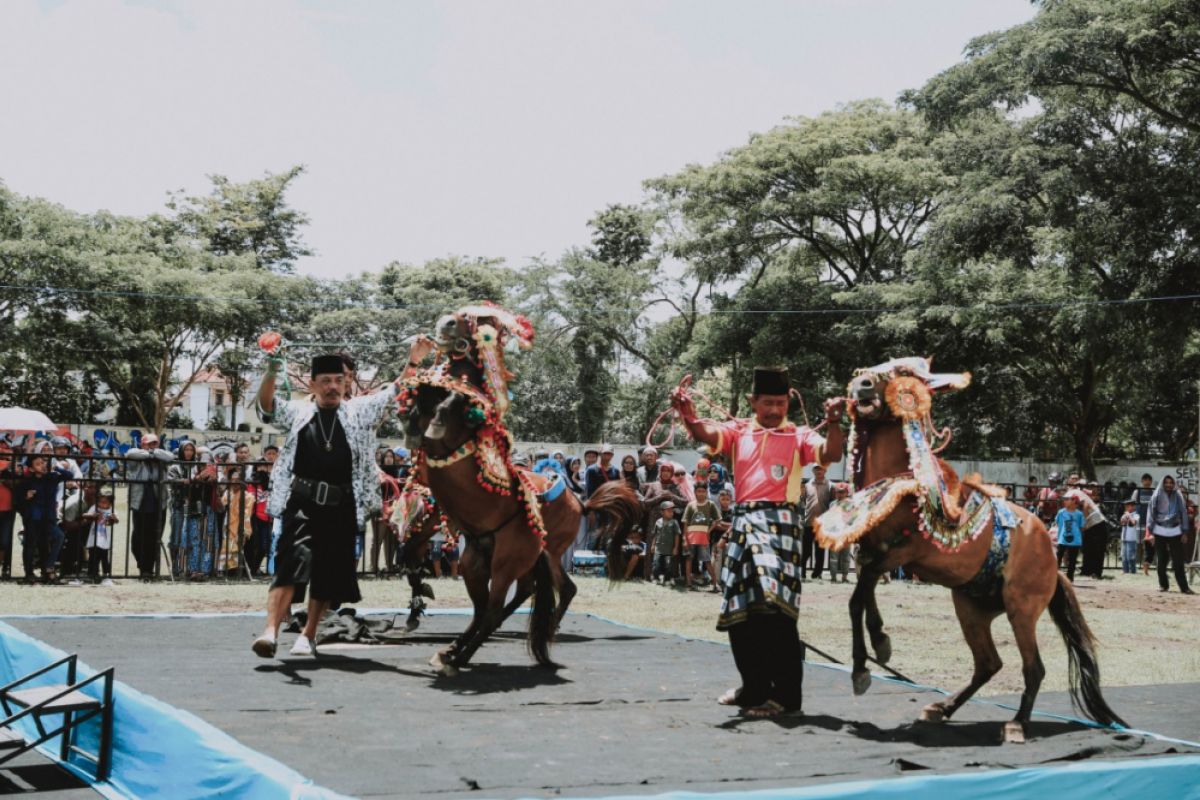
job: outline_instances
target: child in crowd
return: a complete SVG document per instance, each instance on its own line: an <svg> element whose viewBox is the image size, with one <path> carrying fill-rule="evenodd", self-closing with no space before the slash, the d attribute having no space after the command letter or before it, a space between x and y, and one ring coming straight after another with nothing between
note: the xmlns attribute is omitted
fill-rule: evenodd
<svg viewBox="0 0 1200 800"><path fill-rule="evenodd" d="M103 570L103 585L111 585L111 559L112 533L119 521L112 508L113 494L111 487L102 487L95 504L84 514L83 519L89 523L89 531L86 544L89 553L88 566L89 579L94 583L101 583L101 570Z"/></svg>
<svg viewBox="0 0 1200 800"><path fill-rule="evenodd" d="M720 519L720 511L708 496L708 484L704 482L697 482L694 487L696 499L688 504L683 515L682 524L685 541L683 552L685 586L689 589L693 587L693 570L700 577L703 567L710 561L710 532Z"/></svg>
<svg viewBox="0 0 1200 800"><path fill-rule="evenodd" d="M653 561L651 578L665 585L668 579L673 577L672 567L674 558L680 554L682 533L679 523L675 518L675 503L670 500L662 500L659 506L661 517L654 523L652 546Z"/></svg>
<svg viewBox="0 0 1200 800"><path fill-rule="evenodd" d="M624 576L626 580L630 580L642 572L642 561L645 556L646 546L644 542L643 532L640 526L635 526L630 532L626 542L623 546L626 562L626 566Z"/></svg>
<svg viewBox="0 0 1200 800"><path fill-rule="evenodd" d="M1119 521L1121 532L1122 571L1126 574L1135 574L1137 566L1137 546L1142 534L1141 519L1137 509L1137 500L1132 497L1125 501L1124 506L1125 510Z"/></svg>
<svg viewBox="0 0 1200 800"><path fill-rule="evenodd" d="M722 559L727 545L727 535L730 530L733 511L732 504L732 492L723 489L717 494L719 518L710 531L710 560L709 564L713 593L720 593L720 572Z"/></svg>
<svg viewBox="0 0 1200 800"><path fill-rule="evenodd" d="M1063 507L1058 511L1055 520L1058 533L1058 562L1060 569L1065 555L1067 562L1067 574L1069 581L1073 582L1077 560L1082 544L1082 529L1084 521L1084 515L1078 509L1078 499L1071 493L1062 498Z"/></svg>

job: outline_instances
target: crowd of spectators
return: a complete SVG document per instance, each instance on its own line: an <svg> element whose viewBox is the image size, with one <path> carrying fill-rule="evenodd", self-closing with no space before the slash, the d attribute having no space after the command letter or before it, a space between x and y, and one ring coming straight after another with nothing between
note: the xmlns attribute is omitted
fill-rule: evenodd
<svg viewBox="0 0 1200 800"><path fill-rule="evenodd" d="M114 540L121 524L129 533L129 553L143 581L166 576L196 580L225 576L256 576L266 572L276 525L268 512L271 470L279 449L268 444L254 457L249 443L204 446L187 440L168 450L150 433L121 456L94 451L83 442L62 437L35 440L26 450L0 438L0 580L11 580L14 553L19 552L25 582L90 581L100 583L112 579ZM719 567L735 499L731 476L720 453L700 460L692 471L649 447L617 457L612 446L588 447L576 458L560 450L517 456L518 465L559 475L583 502L607 481L623 481L642 500L643 518L626 542L627 577L685 588L717 588ZM1170 566L1180 590L1190 592L1184 572L1195 548L1196 505L1168 477L1158 487L1147 473L1138 485L1089 482L1072 472L1066 479L1054 472L1043 485L1033 475L1026 486L1009 492L1049 527L1062 567L1073 581L1075 574L1100 578L1109 552L1125 573L1157 571L1164 592ZM379 575L399 571L402 546L390 512L410 472L409 453L403 448L381 447L376 455L381 477L381 510L360 535L360 553L367 552L366 570ZM848 490L816 467L797 506L803 520L802 578L847 582L855 567L853 550L829 554L815 543L812 522ZM457 575L457 560L465 544L453 531L439 530L429 550L426 567L435 575ZM598 520L585 518L563 566L575 570L575 551L604 551ZM117 511L119 492L126 492L122 516Z"/></svg>
<svg viewBox="0 0 1200 800"><path fill-rule="evenodd" d="M609 481L623 481L640 497L644 515L625 545L627 578L651 581L661 586L718 591L719 568L736 499L731 475L722 454L705 454L691 472L680 463L660 457L659 450L651 445L617 459L612 446L585 448L580 457L568 457L563 451L537 452L519 460L537 471L562 475L569 489L585 502L600 486ZM825 480L825 470L818 468L806 486L806 495L799 508L806 521L804 563L805 577L811 569L813 579L821 580L826 552L814 544L811 521L825 511L838 489ZM589 569L588 564L576 564L576 554L601 552L605 550L597 519L583 519L574 547L563 559L567 569ZM847 581L852 567L852 554L839 552L830 564L830 578Z"/></svg>

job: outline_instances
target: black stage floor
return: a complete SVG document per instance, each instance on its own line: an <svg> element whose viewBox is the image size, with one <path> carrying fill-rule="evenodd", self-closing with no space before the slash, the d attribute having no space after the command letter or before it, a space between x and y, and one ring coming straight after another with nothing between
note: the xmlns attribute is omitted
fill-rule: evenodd
<svg viewBox="0 0 1200 800"><path fill-rule="evenodd" d="M805 678L805 717L778 722L741 720L713 700L736 680L732 660L724 646L622 627L583 616L569 617L553 653L567 667L557 673L532 667L523 640L524 617L516 617L478 655L474 668L452 679L435 676L427 658L468 622L463 616L438 615L400 644L326 646L318 659L259 660L248 650L262 617L176 618L53 618L8 620L18 628L99 668L115 664L118 680L196 715L330 789L359 797L505 797L647 794L672 790L735 791L897 776L923 770L953 771L1055 764L1090 758L1144 757L1195 750L1135 734L1100 731L1053 719L1036 720L1026 745L1000 745L1001 724L1011 713L991 705L970 704L944 726L912 722L935 694L877 681L866 696L854 698L846 673L810 665ZM1200 686L1110 688L1109 703L1137 727L1195 741L1199 736ZM1039 698L1039 711L1071 713L1066 695L1049 693ZM1065 657L1056 642L1045 657Z"/></svg>

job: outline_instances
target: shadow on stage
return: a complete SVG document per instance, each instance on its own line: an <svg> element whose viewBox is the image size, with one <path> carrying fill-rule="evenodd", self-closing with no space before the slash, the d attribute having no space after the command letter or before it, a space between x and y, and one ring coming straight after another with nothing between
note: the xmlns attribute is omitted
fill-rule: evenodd
<svg viewBox="0 0 1200 800"><path fill-rule="evenodd" d="M457 695L480 695L512 692L572 683L553 669L534 665L476 662L455 677L447 677L432 670L413 670L360 656L345 656L337 654L322 654L315 659L306 658L259 665L254 668L257 673L275 673L286 677L290 685L311 686L313 680L306 673L337 671L358 675L383 673L425 679L431 688Z"/></svg>
<svg viewBox="0 0 1200 800"><path fill-rule="evenodd" d="M817 728L850 735L866 742L905 743L929 748L966 747L1002 747L1003 720L930 723L918 721L908 722L892 728L881 728L871 723L844 719L826 714L817 714L760 719L737 716L716 726L724 730L737 730L745 726L773 725L786 730ZM1087 726L1071 722L1051 720L1034 720L1026 725L1027 736L1032 740L1046 739L1065 734L1088 730Z"/></svg>

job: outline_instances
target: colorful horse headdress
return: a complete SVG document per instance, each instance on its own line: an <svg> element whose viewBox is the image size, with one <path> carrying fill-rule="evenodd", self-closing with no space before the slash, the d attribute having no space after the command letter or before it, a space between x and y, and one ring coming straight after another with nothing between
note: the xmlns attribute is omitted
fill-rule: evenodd
<svg viewBox="0 0 1200 800"><path fill-rule="evenodd" d="M931 369L931 359L922 357L895 358L876 366L855 370L855 379L868 375L888 380L885 399L894 415L901 419L921 419L929 417L933 393L965 389L971 384L971 373L933 373Z"/></svg>
<svg viewBox="0 0 1200 800"><path fill-rule="evenodd" d="M437 326L438 346L444 355L456 358L470 357L472 353L481 373L484 385L480 387L495 405L499 417L503 417L509 405L508 381L515 376L505 367L504 348L509 341L515 341L520 349L529 349L532 345L535 334L532 324L523 316L512 313L491 302L466 306L440 319Z"/></svg>

